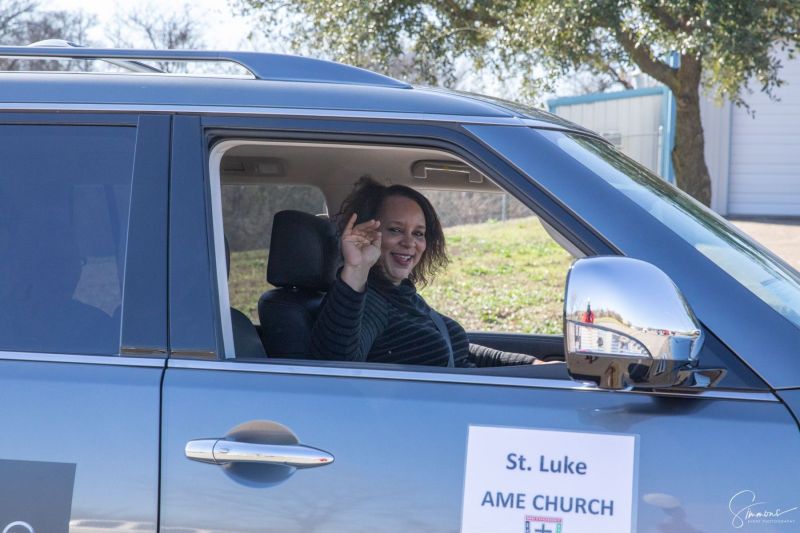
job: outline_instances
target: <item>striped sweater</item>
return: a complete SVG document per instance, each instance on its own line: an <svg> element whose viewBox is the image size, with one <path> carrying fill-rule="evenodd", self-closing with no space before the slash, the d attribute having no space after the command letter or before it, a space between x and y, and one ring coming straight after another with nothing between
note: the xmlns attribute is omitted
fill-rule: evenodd
<svg viewBox="0 0 800 533"><path fill-rule="evenodd" d="M422 297L418 295L413 284L406 279L398 286L371 273L365 293L357 292L338 278L326 296L312 334L312 355L318 359L440 366L448 366L449 351L445 340L429 315L429 307ZM476 367L530 364L536 359L529 355L504 352L469 343L465 330L453 319L442 316L450 336L455 367Z"/></svg>

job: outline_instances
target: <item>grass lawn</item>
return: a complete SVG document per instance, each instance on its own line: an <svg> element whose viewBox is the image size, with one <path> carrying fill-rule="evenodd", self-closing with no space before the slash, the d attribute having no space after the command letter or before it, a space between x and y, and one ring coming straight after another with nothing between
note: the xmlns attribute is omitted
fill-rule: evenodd
<svg viewBox="0 0 800 533"><path fill-rule="evenodd" d="M448 252L451 262L447 270L436 278L431 285L421 290L422 297L436 310L457 320L468 330L560 334L565 276L572 258L547 235L535 217L452 227L445 230ZM260 294L271 287L265 282L266 254L264 250L231 253L231 278L229 284L231 305L250 315L258 323L256 305Z"/></svg>

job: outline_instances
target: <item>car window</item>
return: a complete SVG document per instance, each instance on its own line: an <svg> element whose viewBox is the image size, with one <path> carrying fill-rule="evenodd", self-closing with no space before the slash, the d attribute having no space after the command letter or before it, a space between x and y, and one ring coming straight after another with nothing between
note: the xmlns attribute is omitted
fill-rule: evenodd
<svg viewBox="0 0 800 533"><path fill-rule="evenodd" d="M511 196L504 193L422 190L436 208L444 226L450 263L431 285L421 290L421 294L434 308L458 321L468 331L528 333L561 335L562 331L563 296L566 274L573 258L551 238L533 212Z"/></svg>
<svg viewBox="0 0 800 533"><path fill-rule="evenodd" d="M86 354L119 354L120 320L136 128L118 127L47 125L0 125L0 237L0 350Z"/></svg>
<svg viewBox="0 0 800 533"><path fill-rule="evenodd" d="M220 159L220 217L214 216L215 240L224 238L229 255L227 282L218 278L223 334L230 304L232 321L229 345L236 345L236 358L250 356L254 337L262 340L268 358L304 358L309 349L308 343L289 341L274 342L276 334L288 339L314 322L326 289L286 283L277 288L266 280L268 267L283 248L283 244L273 253L270 240L274 215L291 209L313 215L328 213L333 219L358 180L366 176L387 185L402 184L416 189L430 200L442 221L450 263L430 284L417 286L420 294L433 309L461 325L471 338L492 344L492 334L516 333L561 336L564 284L573 256L558 244L532 211L475 169L468 169L454 156L434 150L392 147L283 143L240 144L224 141L232 146ZM500 342L490 347L509 352L519 352L535 344L519 340L513 345ZM558 338L548 339L548 344L537 348L540 355L552 356L560 351ZM338 259L338 243L330 251ZM239 315L244 314L251 324L245 324ZM224 265L217 257L218 272ZM295 225L284 231L295 232Z"/></svg>
<svg viewBox="0 0 800 533"><path fill-rule="evenodd" d="M615 188L633 200L702 254L728 273L759 298L799 328L800 321L800 275L769 252L715 214L684 194L676 193L669 185L643 167L599 140L576 134L557 134L542 132L546 137L591 169Z"/></svg>

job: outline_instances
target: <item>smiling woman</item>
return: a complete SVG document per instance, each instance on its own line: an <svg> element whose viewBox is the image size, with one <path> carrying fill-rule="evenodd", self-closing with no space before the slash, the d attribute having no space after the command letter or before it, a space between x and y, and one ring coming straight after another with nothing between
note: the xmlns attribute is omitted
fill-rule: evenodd
<svg viewBox="0 0 800 533"><path fill-rule="evenodd" d="M398 196L390 196L385 201L380 214L380 219L376 222L378 226L378 233L381 237L381 254L379 259L384 275L395 285L412 275L426 249L426 235L425 217L419 205L412 200Z"/></svg>
<svg viewBox="0 0 800 533"><path fill-rule="evenodd" d="M425 284L447 263L444 236L439 218L431 204L421 193L402 185L384 186L368 178L362 178L345 202L338 216L341 234L341 248L344 265L326 297L312 333L312 355L320 359L411 364L456 367L478 367L535 364L539 361L530 355L505 352L470 343L463 327L454 320L436 312L417 294L415 283Z"/></svg>
<svg viewBox="0 0 800 533"><path fill-rule="evenodd" d="M416 284L424 285L447 265L448 260L445 251L445 239L439 218L430 202L419 191L400 185L384 186L366 176L357 182L353 192L344 202L338 217L342 239L342 249L345 260L344 275L355 278L351 287L362 286L370 269L377 264L380 273L397 286L404 278ZM369 263L362 266L358 251L364 251ZM372 259L373 254L378 254L376 260ZM373 244L373 249L366 247Z"/></svg>

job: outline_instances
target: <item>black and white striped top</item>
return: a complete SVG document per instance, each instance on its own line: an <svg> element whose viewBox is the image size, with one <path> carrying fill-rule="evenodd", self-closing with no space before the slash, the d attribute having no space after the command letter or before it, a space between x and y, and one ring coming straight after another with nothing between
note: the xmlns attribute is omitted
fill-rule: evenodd
<svg viewBox="0 0 800 533"><path fill-rule="evenodd" d="M365 293L359 293L338 278L326 296L312 333L312 354L318 359L440 366L448 366L449 350L446 342L429 315L429 307L410 281L404 280L398 287L376 275L370 274ZM442 316L450 336L455 367L494 366L530 364L536 359L529 355L504 352L469 343L465 330L453 319Z"/></svg>

